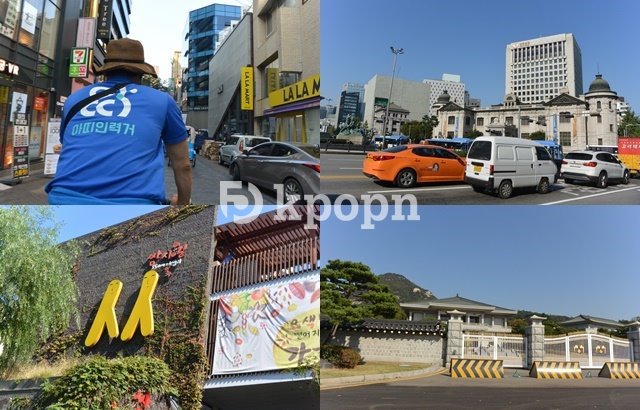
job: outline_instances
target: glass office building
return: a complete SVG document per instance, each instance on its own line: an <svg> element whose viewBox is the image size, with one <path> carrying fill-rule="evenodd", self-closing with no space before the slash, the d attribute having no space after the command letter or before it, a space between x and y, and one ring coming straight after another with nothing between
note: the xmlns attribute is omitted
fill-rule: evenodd
<svg viewBox="0 0 640 410"><path fill-rule="evenodd" d="M212 4L202 8L190 11L187 29L185 35L185 56L189 62L186 77L187 111L204 111L208 110L209 92L209 62L213 55L220 31L230 26L232 21L241 19L241 7L221 4Z"/></svg>

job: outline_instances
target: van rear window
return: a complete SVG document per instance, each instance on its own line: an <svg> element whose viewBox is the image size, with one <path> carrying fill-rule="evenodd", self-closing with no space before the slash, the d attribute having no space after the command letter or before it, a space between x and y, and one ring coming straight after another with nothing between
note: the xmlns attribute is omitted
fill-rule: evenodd
<svg viewBox="0 0 640 410"><path fill-rule="evenodd" d="M467 157L471 159L483 160L487 161L491 159L491 155L492 141L474 141L468 153Z"/></svg>
<svg viewBox="0 0 640 410"><path fill-rule="evenodd" d="M565 159L579 160L588 161L592 159L593 155L588 153L572 152L566 154Z"/></svg>

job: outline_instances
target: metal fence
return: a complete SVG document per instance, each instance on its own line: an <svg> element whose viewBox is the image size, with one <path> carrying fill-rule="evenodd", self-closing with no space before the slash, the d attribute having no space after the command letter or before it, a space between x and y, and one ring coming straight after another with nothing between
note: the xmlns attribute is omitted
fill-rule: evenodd
<svg viewBox="0 0 640 410"><path fill-rule="evenodd" d="M630 341L597 334L579 334L567 336L548 338L544 338L544 361L576 361L580 363L581 368L601 368L605 362L632 362Z"/></svg>
<svg viewBox="0 0 640 410"><path fill-rule="evenodd" d="M527 367L526 348L526 340L521 336L497 336L475 335L463 334L463 347L462 358L469 359L482 359L503 360L503 367L512 367L523 368Z"/></svg>

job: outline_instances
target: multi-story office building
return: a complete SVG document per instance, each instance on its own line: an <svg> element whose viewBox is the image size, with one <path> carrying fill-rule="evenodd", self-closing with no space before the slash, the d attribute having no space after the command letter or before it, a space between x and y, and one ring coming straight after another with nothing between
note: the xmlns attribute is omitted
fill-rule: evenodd
<svg viewBox="0 0 640 410"><path fill-rule="evenodd" d="M394 78L391 98L390 102L408 112L404 118L405 122L412 121L421 121L423 116L427 115L429 111L429 103L431 92L429 84L397 78ZM386 107L389 97L392 77L376 75L365 85L365 109L363 121L367 121L368 124L374 124L374 132L378 133L382 133L382 127L375 127L376 122L375 115L376 110L380 107Z"/></svg>
<svg viewBox="0 0 640 410"><path fill-rule="evenodd" d="M29 142L28 157L31 161L43 159L45 151L47 130L50 118L60 114L58 103L75 89L94 82L89 60L86 78L69 78L69 56L72 48L77 46L79 40L85 41L83 46L93 50L93 64L102 65L107 38L114 39L126 36L129 31L129 16L131 8L131 0L111 0L112 10L104 41L95 39L91 34L84 39L80 34L96 32L94 25L92 30L80 29L82 17L97 18L100 0L68 0L63 2L55 0L12 0L0 2L0 171L10 169L14 161L14 137L16 133L16 117L21 125L26 118L27 128L18 129L25 133ZM8 176L6 171L0 174L0 179Z"/></svg>
<svg viewBox="0 0 640 410"><path fill-rule="evenodd" d="M447 91L453 101L459 104L466 104L465 92L465 84L460 81L460 75L445 74L442 75L442 80L424 79L422 83L429 84L431 91L428 104L429 112L429 116L433 116L437 115L436 109L434 108L434 104L436 104L438 97L445 91Z"/></svg>
<svg viewBox="0 0 640 410"><path fill-rule="evenodd" d="M356 112L353 115L357 116L359 119L363 120L364 112L364 98L365 92L364 85L356 83L345 83L342 87L341 97L344 92L351 93L358 93L358 104Z"/></svg>
<svg viewBox="0 0 640 410"><path fill-rule="evenodd" d="M320 0L254 0L253 6L254 16L253 32L254 46L253 53L255 80L255 102L254 113L255 133L270 137L275 140L308 143L319 143L320 137L320 52Z"/></svg>
<svg viewBox="0 0 640 410"><path fill-rule="evenodd" d="M359 117L359 113L360 97L359 93L353 92L342 91L339 105L338 124L342 124L348 122L352 118Z"/></svg>
<svg viewBox="0 0 640 410"><path fill-rule="evenodd" d="M563 93L567 93L575 97L580 96L583 92L582 65L581 52L573 34L560 34L512 43L506 46L506 64L505 95L513 94L521 101L525 103L535 103L547 101Z"/></svg>
<svg viewBox="0 0 640 410"><path fill-rule="evenodd" d="M215 46L218 41L219 33L225 28L230 26L232 21L240 19L242 11L241 7L237 6L217 4L212 4L189 12L188 23L184 38L186 43L185 55L188 60L188 67L185 86L187 101L187 122L196 128L207 128L207 113L209 101L209 63L214 53Z"/></svg>

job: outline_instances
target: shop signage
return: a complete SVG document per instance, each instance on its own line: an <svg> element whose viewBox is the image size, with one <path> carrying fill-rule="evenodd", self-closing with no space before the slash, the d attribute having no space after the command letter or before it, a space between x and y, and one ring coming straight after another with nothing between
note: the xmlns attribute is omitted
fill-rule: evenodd
<svg viewBox="0 0 640 410"><path fill-rule="evenodd" d="M279 83L279 69L277 68L268 68L266 69L267 79L267 87L268 93L275 91L280 88Z"/></svg>
<svg viewBox="0 0 640 410"><path fill-rule="evenodd" d="M82 47L93 48L95 43L96 29L96 18L82 18L82 17L78 19L78 26L76 40L76 47Z"/></svg>
<svg viewBox="0 0 640 410"><path fill-rule="evenodd" d="M61 150L60 137L61 120L59 118L55 119L51 119L48 124L47 129L47 134L45 156L44 175L55 175L59 156Z"/></svg>
<svg viewBox="0 0 640 410"><path fill-rule="evenodd" d="M182 263L188 246L187 242L183 244L178 241L174 241L170 250L167 251L163 250L158 250L150 254L147 258L146 263L149 268L158 271L162 268L167 277L171 277L173 273L171 269Z"/></svg>
<svg viewBox="0 0 640 410"><path fill-rule="evenodd" d="M76 78L84 78L88 77L88 67L90 59L89 57L90 55L89 48L72 48L71 52L69 70L69 77Z"/></svg>
<svg viewBox="0 0 640 410"><path fill-rule="evenodd" d="M14 115L13 138L13 159L12 172L13 178L21 178L29 176L29 128L27 114L19 112L17 106ZM15 95L20 93L13 93Z"/></svg>
<svg viewBox="0 0 640 410"><path fill-rule="evenodd" d="M296 83L290 86L279 89L269 94L269 100L271 107L274 107L320 96L320 75L318 74Z"/></svg>
<svg viewBox="0 0 640 410"><path fill-rule="evenodd" d="M253 110L253 67L241 67L241 110Z"/></svg>
<svg viewBox="0 0 640 410"><path fill-rule="evenodd" d="M8 74L14 76L18 76L19 74L19 66L16 64L5 60L0 58L0 73Z"/></svg>
<svg viewBox="0 0 640 410"><path fill-rule="evenodd" d="M111 24L113 10L112 5L112 0L101 0L99 6L97 26L97 38L103 40L107 42L110 40Z"/></svg>
<svg viewBox="0 0 640 410"><path fill-rule="evenodd" d="M122 282L118 280L111 281L107 287L100 305L84 343L86 347L90 347L95 346L99 341L106 326L110 339L119 337L123 341L128 341L132 339L139 324L141 335L145 337L152 335L154 331L154 326L152 298L159 279L158 273L152 269L144 275L138 296L130 315L121 334L120 333L115 308L123 286Z"/></svg>

